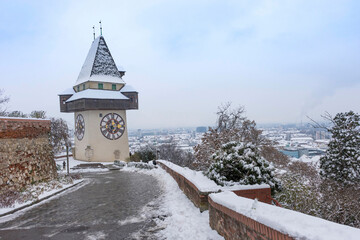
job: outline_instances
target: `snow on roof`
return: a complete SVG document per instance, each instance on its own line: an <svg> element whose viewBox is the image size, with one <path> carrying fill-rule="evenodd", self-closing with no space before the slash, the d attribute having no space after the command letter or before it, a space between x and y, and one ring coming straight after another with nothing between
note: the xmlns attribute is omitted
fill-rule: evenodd
<svg viewBox="0 0 360 240"><path fill-rule="evenodd" d="M128 99L127 97L122 94L118 91L103 90L87 89L88 90L81 91L76 93L67 100L66 102L69 102L80 99Z"/></svg>
<svg viewBox="0 0 360 240"><path fill-rule="evenodd" d="M127 84L119 91L124 92L138 92L130 85Z"/></svg>
<svg viewBox="0 0 360 240"><path fill-rule="evenodd" d="M77 80L75 85L77 85L87 81L98 81L116 83L124 83L119 72L119 71L103 37L104 36L100 36L94 40L89 51L85 61L80 72Z"/></svg>
<svg viewBox="0 0 360 240"><path fill-rule="evenodd" d="M354 240L359 239L360 233L360 229L332 222L316 217L279 207L245 198L237 196L234 192L222 192L220 193L215 193L208 195L213 201L265 225L296 238L297 239L337 240L340 239Z"/></svg>
<svg viewBox="0 0 360 240"><path fill-rule="evenodd" d="M75 92L73 88L69 88L65 90L61 93L59 94L57 95L73 95Z"/></svg>
<svg viewBox="0 0 360 240"><path fill-rule="evenodd" d="M125 70L123 66L119 65L117 65L118 70L121 72L125 72Z"/></svg>

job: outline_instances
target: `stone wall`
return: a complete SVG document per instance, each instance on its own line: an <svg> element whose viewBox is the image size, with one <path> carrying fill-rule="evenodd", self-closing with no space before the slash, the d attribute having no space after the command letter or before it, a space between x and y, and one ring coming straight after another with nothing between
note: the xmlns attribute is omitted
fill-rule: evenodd
<svg viewBox="0 0 360 240"><path fill-rule="evenodd" d="M57 177L56 167L49 138L50 128L50 120L43 120L15 118L0 118L0 193L9 190L19 190L29 184L43 180L51 179Z"/></svg>
<svg viewBox="0 0 360 240"><path fill-rule="evenodd" d="M221 205L216 203L209 198L209 220L211 228L215 230L226 239L237 240L255 240L259 239L264 240L292 240L295 239L278 231L256 221Z"/></svg>

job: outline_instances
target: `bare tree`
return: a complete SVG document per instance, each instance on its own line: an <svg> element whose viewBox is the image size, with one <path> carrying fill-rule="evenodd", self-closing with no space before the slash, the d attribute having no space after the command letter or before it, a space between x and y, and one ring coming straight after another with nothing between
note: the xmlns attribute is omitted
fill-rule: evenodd
<svg viewBox="0 0 360 240"><path fill-rule="evenodd" d="M9 117L13 117L26 118L29 116L21 111L13 111L9 113L7 113L8 118Z"/></svg>
<svg viewBox="0 0 360 240"><path fill-rule="evenodd" d="M29 116L29 117L34 118L45 119L46 117L46 111L40 110L35 110L31 112Z"/></svg>
<svg viewBox="0 0 360 240"><path fill-rule="evenodd" d="M9 97L5 96L4 95L4 91L0 89L0 116L6 116L6 108L4 108L1 106L5 104L10 101Z"/></svg>
<svg viewBox="0 0 360 240"><path fill-rule="evenodd" d="M186 167L190 167L191 165L194 161L194 155L190 152L185 151L179 148L178 147L174 141L169 141L171 142L159 146L159 150L160 158L174 163L180 166Z"/></svg>
<svg viewBox="0 0 360 240"><path fill-rule="evenodd" d="M287 156L279 151L273 146L270 144L269 144L261 147L261 155L268 161L273 163L275 167L280 168L282 168L287 167L290 161L288 157L289 156Z"/></svg>
<svg viewBox="0 0 360 240"><path fill-rule="evenodd" d="M326 111L323 115L319 115L325 120L326 123L321 123L317 121L316 121L308 116L306 117L311 121L310 125L315 128L318 128L323 129L327 131L330 131L331 129L332 128L328 126L334 125L335 123L332 116L329 112Z"/></svg>
<svg viewBox="0 0 360 240"><path fill-rule="evenodd" d="M192 167L199 170L206 170L212 162L211 156L215 153L215 151L221 148L223 144L233 141L249 143L250 142L259 147L270 144L270 142L261 135L262 131L257 129L255 121L251 121L244 116L244 107L240 106L234 109L231 109L231 103L227 103L219 106L217 113L217 120L216 127L214 128L209 127L209 130L203 136L201 144L194 147L196 160L194 162Z"/></svg>
<svg viewBox="0 0 360 240"><path fill-rule="evenodd" d="M64 146L70 146L69 131L68 125L67 125L66 121L61 118L51 118L51 127L50 140L53 147L53 150L55 154L59 153L63 151Z"/></svg>

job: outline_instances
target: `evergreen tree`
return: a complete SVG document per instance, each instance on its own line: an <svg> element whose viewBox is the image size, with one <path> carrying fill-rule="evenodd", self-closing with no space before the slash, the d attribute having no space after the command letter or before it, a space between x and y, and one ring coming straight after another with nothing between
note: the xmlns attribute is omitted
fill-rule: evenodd
<svg viewBox="0 0 360 240"><path fill-rule="evenodd" d="M334 126L329 130L332 134L332 138L329 143L327 152L320 160L321 175L326 179L336 180L335 181L344 185L360 184L360 116L352 111L344 113L338 113L332 121Z"/></svg>
<svg viewBox="0 0 360 240"><path fill-rule="evenodd" d="M213 155L213 159L214 161L207 172L208 177L221 185L232 185L236 183L247 185L256 184L269 184L272 190L272 191L280 189L280 183L274 176L274 169L271 163L270 163L260 155L259 149L253 143L234 142L230 142L223 145L220 150L216 151Z"/></svg>

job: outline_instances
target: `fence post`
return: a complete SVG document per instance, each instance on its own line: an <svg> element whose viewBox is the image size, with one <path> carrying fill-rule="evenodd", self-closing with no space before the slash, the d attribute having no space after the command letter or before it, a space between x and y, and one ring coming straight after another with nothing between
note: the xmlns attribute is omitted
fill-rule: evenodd
<svg viewBox="0 0 360 240"><path fill-rule="evenodd" d="M69 147L70 146L66 145L66 149L67 163L67 173L69 176Z"/></svg>

